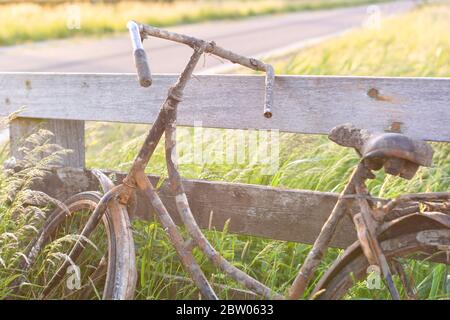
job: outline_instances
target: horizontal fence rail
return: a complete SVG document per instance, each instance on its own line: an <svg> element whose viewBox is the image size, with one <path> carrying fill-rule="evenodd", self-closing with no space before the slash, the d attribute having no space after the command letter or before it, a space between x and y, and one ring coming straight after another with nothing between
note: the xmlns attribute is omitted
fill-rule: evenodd
<svg viewBox="0 0 450 320"><path fill-rule="evenodd" d="M224 226L228 220L228 232L245 235L258 236L272 239L306 243L313 243L337 200L338 194L333 193L286 189L255 185L196 180L186 180L183 183L194 215L200 227L206 229L223 230ZM64 168L57 171L36 187L54 197L63 200L76 193L88 190L100 190L98 182L90 170ZM339 247L346 247L357 239L351 219L346 218L340 226L332 242L332 246ZM177 225L183 225L175 207L175 200L169 188L168 181L164 181L157 191ZM146 196L138 193L137 208L135 217L148 220L153 218L153 209ZM123 180L125 174L120 172L104 171L118 182ZM148 176L154 185L158 185L159 177L155 176Z"/></svg>
<svg viewBox="0 0 450 320"><path fill-rule="evenodd" d="M275 129L285 132L316 134L327 134L334 126L350 122L358 127L378 131L397 131L416 138L435 141L450 141L450 78L383 78L315 76L278 76L275 81L273 117L267 120L263 115L264 77L235 75L201 75L194 78L188 85L184 99L179 109L178 124L188 126L200 125L204 127L234 129ZM46 73L0 73L0 116L6 116L17 112L18 117L10 123L11 152L14 156L21 157L19 146L24 137L42 125L55 133L55 142L75 151L69 155L65 165L72 168L61 168L38 188L62 200L77 192L99 188L90 171L85 169L84 121L105 121L129 123L153 123L169 88L176 79L176 75L154 75L153 87L141 89L134 74L68 74ZM312 243L329 215L337 198L337 194L208 181L185 180L184 184L195 216L201 227L221 230L229 219L229 232L296 242ZM345 219L331 244L337 247L345 247L356 239L351 220ZM180 222L166 183L163 183L159 191L175 221ZM148 219L152 216L152 210L145 198L139 197L137 217ZM124 174L117 172L115 176L118 183L122 181ZM152 182L156 184L158 177L151 177Z"/></svg>
<svg viewBox="0 0 450 320"><path fill-rule="evenodd" d="M352 121L355 126L376 131L399 131L415 138L438 141L450 141L450 114L449 110L450 92L450 78L383 78L316 76L277 76L275 81L273 118L269 119L263 118L264 76L226 75L199 75L189 82L183 102L180 106L178 121L180 125L192 126L200 122L204 127L238 129L276 129L287 132L326 134L335 126ZM153 123L169 88L176 79L176 75L155 75L151 88L140 88L134 74L68 74L46 73L0 73L0 116L21 110L20 117L91 121L107 121L133 123Z"/></svg>

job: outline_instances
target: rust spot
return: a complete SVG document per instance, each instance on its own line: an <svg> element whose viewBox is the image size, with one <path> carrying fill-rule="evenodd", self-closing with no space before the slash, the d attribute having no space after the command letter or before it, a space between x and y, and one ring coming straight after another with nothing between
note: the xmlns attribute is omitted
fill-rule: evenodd
<svg viewBox="0 0 450 320"><path fill-rule="evenodd" d="M402 131L402 122L399 122L393 121L389 126L386 131L391 132L397 133L401 133Z"/></svg>
<svg viewBox="0 0 450 320"><path fill-rule="evenodd" d="M30 90L31 89L32 89L31 85L31 81L30 80L26 80L25 83L26 89Z"/></svg>
<svg viewBox="0 0 450 320"><path fill-rule="evenodd" d="M254 66L257 66L258 64L256 59L252 58L248 59L250 60L250 64Z"/></svg>
<svg viewBox="0 0 450 320"><path fill-rule="evenodd" d="M393 102L395 102L395 99L392 97L381 95L379 90L375 88L372 88L368 90L367 94L369 97L378 101Z"/></svg>
<svg viewBox="0 0 450 320"><path fill-rule="evenodd" d="M10 105L11 102L9 98L7 96L5 99L5 103L6 105Z"/></svg>
<svg viewBox="0 0 450 320"><path fill-rule="evenodd" d="M374 99L377 99L379 96L379 91L375 88L371 88L367 93L368 96Z"/></svg>

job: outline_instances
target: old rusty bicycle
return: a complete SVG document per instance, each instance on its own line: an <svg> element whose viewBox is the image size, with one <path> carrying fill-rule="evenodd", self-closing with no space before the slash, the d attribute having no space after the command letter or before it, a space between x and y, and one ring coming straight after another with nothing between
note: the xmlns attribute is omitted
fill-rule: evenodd
<svg viewBox="0 0 450 320"><path fill-rule="evenodd" d="M83 214L84 219L75 225L82 227L75 245L66 247L67 253L63 262L45 274L48 280L37 298L58 298L66 296L65 280L67 269L81 260L91 260L92 269L81 271L82 285L69 293L73 298L87 298L97 286L96 296L106 299L133 299L137 277L135 261L135 252L129 216L136 208L136 190L145 193L177 253L184 268L204 299L219 299L216 293L191 252L195 246L219 269L240 284L265 299L303 298L326 299L341 299L354 286L365 279L369 266L377 267L393 299L418 298L413 277L404 270L403 263L411 259L424 260L446 265L450 264L450 192L407 194L391 200L374 198L368 191L366 181L374 177L374 171L384 169L386 173L408 179L412 178L420 166L431 166L433 151L426 142L415 140L399 133L371 133L347 124L334 128L328 138L343 146L355 148L361 159L309 253L288 293L277 293L224 259L207 239L199 227L190 208L177 167L176 147L177 109L183 97L183 92L202 54L209 53L251 69L266 72L264 117L271 118L273 102L274 73L271 66L255 59L245 57L224 49L211 42L141 24L132 21L128 23L139 82L142 87L151 87L152 77L142 42L147 36L156 37L188 45L194 51L185 68L168 94L126 178L117 186L99 170L94 171L104 192L85 192L75 195L50 215L39 234L30 245L26 253L27 259L23 269L28 270L36 260L39 252L52 240L65 236L72 225L67 222ZM171 190L175 198L176 208L189 235L189 240L183 237L144 171L163 134L165 141L165 156ZM346 249L312 289L308 289L316 269L327 250L338 223L346 215L350 215L355 225L359 240ZM94 254L89 255L89 248L100 244ZM102 224L103 232L96 236Z"/></svg>

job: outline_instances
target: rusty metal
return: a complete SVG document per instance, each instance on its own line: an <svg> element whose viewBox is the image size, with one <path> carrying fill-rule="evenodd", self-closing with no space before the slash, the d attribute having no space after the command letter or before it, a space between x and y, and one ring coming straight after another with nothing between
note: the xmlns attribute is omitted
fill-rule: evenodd
<svg viewBox="0 0 450 320"><path fill-rule="evenodd" d="M106 192L97 205L93 213L89 218L87 223L81 232L80 237L75 244L68 256L68 257L53 276L42 292L42 298L46 299L51 292L52 292L55 287L61 280L66 272L67 268L71 265L71 261L76 261L76 260L86 245L86 240L92 232L96 227L108 208L108 203L114 199L120 192L123 186L117 186Z"/></svg>
<svg viewBox="0 0 450 320"><path fill-rule="evenodd" d="M387 173L399 176L410 180L420 166L431 166L433 151L429 145L425 142L412 139L403 135L394 133L374 134L366 130L356 128L349 123L335 128L329 133L329 139L343 146L354 148L361 157L361 160L340 197L300 270L289 292L289 298L296 299L303 296L315 270L327 249L336 227L349 205L344 206L344 199L358 202L360 212L356 214L347 210L353 217L359 241L358 245L361 249L370 264L378 265L382 271L393 299L400 299L399 294L393 283L391 269L379 242L379 234L383 227L383 222L389 219L394 221L395 217L401 217L412 212L418 212L419 207L417 202L430 201L449 201L449 192L405 195L380 206L375 206L365 185L365 181L375 177L372 171L384 168ZM320 294L316 288L312 295ZM446 208L447 204L440 206Z"/></svg>
<svg viewBox="0 0 450 320"><path fill-rule="evenodd" d="M213 42L209 42L176 33L165 31L155 28L130 22L129 26L135 50L143 47L136 40L136 26L138 24L142 40L148 36L153 36L186 44L193 48L194 52L185 68L173 87L169 89L168 95L160 110L157 118L147 136L142 147L134 161L131 169L121 185L123 189L118 196L120 203L125 204L129 203L137 187L147 194L160 221L168 233L169 238L176 249L184 267L191 275L196 285L205 298L216 299L216 295L192 256L191 249L192 245L188 247L158 196L150 183L143 173L164 131L166 138L166 157L171 187L176 191L177 207L182 219L191 235L193 244L200 248L212 262L239 282L258 293L267 298L282 298L265 286L245 273L236 268L220 256L204 237L191 213L176 166L175 154L176 112L178 105L182 100L184 88L191 77L193 71L199 59L203 53L210 53L255 70L266 72L264 108L264 116L268 118L272 117L273 101L274 71L272 67L258 60L244 57L219 47ZM137 71L142 85L141 72Z"/></svg>
<svg viewBox="0 0 450 320"><path fill-rule="evenodd" d="M448 208L450 200L450 192L435 192L433 193L423 193L405 194L398 197L390 201L383 206L383 210L387 213L393 210L397 207L402 204L409 203L429 203L427 204L440 202L443 209ZM439 204L435 204L435 206L439 206Z"/></svg>
<svg viewBox="0 0 450 320"><path fill-rule="evenodd" d="M412 276L408 276L404 269L403 265L402 264L398 259L395 258L391 260L392 262L393 267L396 273L399 277L401 281L406 294L408 300L417 300L417 290L415 287L414 280Z"/></svg>
<svg viewBox="0 0 450 320"><path fill-rule="evenodd" d="M189 233L196 244L210 260L210 261L235 280L256 293L268 299L273 298L281 299L282 297L247 274L234 266L221 256L208 241L201 231L192 213L181 181L181 177L177 169L176 134L177 104L172 104L170 108L166 108L165 149L166 161L171 189L175 198L177 210L181 217ZM192 63L193 58L196 58L196 62L205 48L200 48L195 52L188 65ZM177 90L179 88L176 85L172 90L172 94L180 95Z"/></svg>
<svg viewBox="0 0 450 320"><path fill-rule="evenodd" d="M362 152L362 156L367 159L384 158L398 158L403 159L421 166L430 166L432 161L433 151L430 145L423 141L415 140L399 133L383 133L374 135L363 145Z"/></svg>
<svg viewBox="0 0 450 320"><path fill-rule="evenodd" d="M137 176L137 181L140 189L143 190L148 197L157 215L159 220L168 236L178 255L183 266L189 274L202 295L204 297L210 300L216 300L217 296L212 287L207 280L198 264L192 254L192 251L188 249L183 238L164 205L158 195L154 190L150 182L146 176L142 174Z"/></svg>
<svg viewBox="0 0 450 320"><path fill-rule="evenodd" d="M367 167L372 170L378 170L384 167L386 173L407 179L411 179L417 171L420 166L430 166L432 161L433 151L430 145L424 141L416 140L399 133L371 133L366 130L357 129L350 124L345 124L337 127L332 130L329 136L330 139L341 145L354 148L364 160Z"/></svg>
<svg viewBox="0 0 450 320"><path fill-rule="evenodd" d="M373 171L384 168L385 172L408 179L412 178L420 166L430 166L433 154L431 147L425 142L415 140L398 133L373 133L347 124L334 128L329 135L329 139L343 146L355 148L361 159L336 203L292 285L286 298L297 299L304 296L315 271L326 251L341 219L347 214L352 217L359 240L350 246L313 289L311 297L316 298L338 295L338 289L331 293L324 288L338 278L347 276L342 272L347 264L354 263L356 257L362 256L366 259L358 264L368 263L380 267L393 299L401 298L392 280L392 269L400 276L409 296L415 292L410 287L403 269L392 258L396 258L388 244L397 242L407 245L405 251L416 251L422 246L430 250L448 248L447 242L450 237L450 217L443 214L449 207L450 192L414 194L404 195L389 201L372 197L366 188L366 181L375 177ZM221 256L202 233L193 215L179 174L176 150L176 129L178 105L182 102L184 90L202 54L209 53L249 68L266 73L263 115L268 118L272 117L273 101L274 73L272 66L255 59L245 57L219 47L215 43L133 22L128 25L131 34L139 80L142 86L147 87L151 85L151 74L141 41L149 36L156 37L188 45L194 51L176 83L171 87L155 121L148 133L127 175L120 185L116 186L99 171L94 172L101 184L105 194L100 200L81 234L85 238L92 232L105 212L111 212L114 219L119 219L117 225L128 226L127 221L119 221L130 214L136 206L134 202L136 190L146 195L177 254L183 267L205 299L219 299L192 254L194 246L200 249L213 264L246 288L267 299L280 299L285 298L237 268ZM131 231L127 228L118 231L120 250L115 265L108 265L104 298L113 299L132 298L136 279ZM189 239L184 239L158 194L144 172L163 134L165 138L165 156L171 190L176 202L176 209L189 234ZM66 260L43 291L43 297L47 296L61 279L69 264ZM83 249L83 243L79 240L72 249L68 258L76 259ZM378 90L367 93L373 98L378 97ZM360 211L352 210L356 202ZM96 278L101 270L99 266Z"/></svg>
<svg viewBox="0 0 450 320"><path fill-rule="evenodd" d="M390 294L394 300L399 300L400 296L393 282L392 273L389 265L377 237L377 230L379 226L379 222L374 218L373 211L366 199L358 199L360 210L361 208L360 219L354 219L359 241L365 255L371 265L378 265L381 269L386 281ZM360 183L355 186L357 194L366 194L368 193L365 185L362 180Z"/></svg>
<svg viewBox="0 0 450 320"><path fill-rule="evenodd" d="M397 219L381 224L377 231L377 236L388 259L393 260L397 257L420 251L423 255L416 256L416 259L423 259L445 264L449 265L450 263L446 254L439 256L435 256L436 251L441 251L436 247L436 243L421 240L419 236L424 230L426 234L438 234L448 242L450 238L450 216L442 213L415 213L400 217ZM359 256L364 255L360 241L356 241L346 249L342 255L332 264L318 282L312 291L311 296L318 296L317 299L336 299L341 297L345 292L345 288L333 287L333 283L337 282L345 286L342 278L344 273L348 274L353 261L357 261ZM348 276L347 282L352 283L355 277L359 279L366 276L366 270L370 263L366 259L365 266L358 269L351 269L352 276ZM409 278L411 290L414 293L414 286L413 279Z"/></svg>
<svg viewBox="0 0 450 320"><path fill-rule="evenodd" d="M298 299L304 295L306 288L312 277L315 270L320 262L328 247L334 233L339 222L345 214L348 206L350 205L347 203L353 200L345 196L355 193L355 182L359 180L362 173L365 169L363 165L360 163L353 173L348 184L346 186L335 205L328 219L323 226L321 231L313 245L304 262L288 293L288 299Z"/></svg>
<svg viewBox="0 0 450 320"><path fill-rule="evenodd" d="M134 245L131 235L128 215L122 210L113 206L109 206L107 212L101 216L105 229L106 235L108 239L108 254L107 259L103 258L96 269L94 269L91 277L94 282L99 278L107 278L104 284L104 288L103 297L108 300L114 297L107 294L114 292L119 299L131 299L134 295L136 276ZM28 263L27 267L24 272L28 271L35 263L37 256L52 239L57 236L56 231L68 219L76 215L81 210L87 210L94 213L102 197L101 193L89 191L77 194L68 199L65 203L66 209L57 208L50 214L43 227L36 238L31 242L25 253ZM41 298L49 297L53 289L63 281L61 273L53 277L53 282L46 287L48 291L44 294L42 294ZM107 191L115 185L102 173L99 171L94 173L99 179L104 190ZM90 293L89 287L84 288L84 292L76 290L70 294L80 293L80 299ZM80 252L71 254L71 259L75 264ZM59 270L65 270L64 263ZM81 241L77 241L77 244L82 242L83 248L85 244ZM16 294L19 287L11 294ZM117 242L117 238L122 239Z"/></svg>
<svg viewBox="0 0 450 320"><path fill-rule="evenodd" d="M360 280L366 278L369 264L362 251L358 240L346 249L344 253L332 264L320 279L311 294L315 295L322 291L322 294L317 299L338 299L343 297L347 291L353 285L355 280ZM437 252L431 247L421 246L417 240L416 233L404 233L400 232L395 234L392 238L386 238L381 241L381 245L388 259L400 258L404 257L407 258L413 253L415 259L430 261ZM446 234L446 239L450 239L450 231L448 228L444 230ZM448 263L443 256L437 263ZM417 256L419 249L423 255ZM427 229L423 226L422 229Z"/></svg>
<svg viewBox="0 0 450 320"><path fill-rule="evenodd" d="M204 47L204 52L214 55L229 61L257 71L262 71L266 73L265 90L264 116L268 118L272 117L274 80L275 76L272 66L254 58L248 58L225 49L219 46L217 46L215 42L209 42L189 36L156 28L148 25L138 24L141 32L141 37L145 38L149 36L156 37L181 43L189 46L194 49Z"/></svg>

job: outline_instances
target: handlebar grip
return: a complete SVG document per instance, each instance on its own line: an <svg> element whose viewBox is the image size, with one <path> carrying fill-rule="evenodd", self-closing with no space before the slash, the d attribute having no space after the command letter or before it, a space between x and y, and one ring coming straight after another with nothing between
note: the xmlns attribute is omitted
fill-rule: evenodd
<svg viewBox="0 0 450 320"><path fill-rule="evenodd" d="M142 87L148 87L152 84L152 80L151 73L145 51L142 45L141 39L139 31L139 27L135 21L129 21L127 25L129 30L133 48L133 53L138 76L139 82Z"/></svg>
<svg viewBox="0 0 450 320"><path fill-rule="evenodd" d="M135 65L137 69L138 79L139 77L139 82L142 87L149 87L152 83L151 72L148 63L145 51L144 49L135 49L134 52Z"/></svg>

